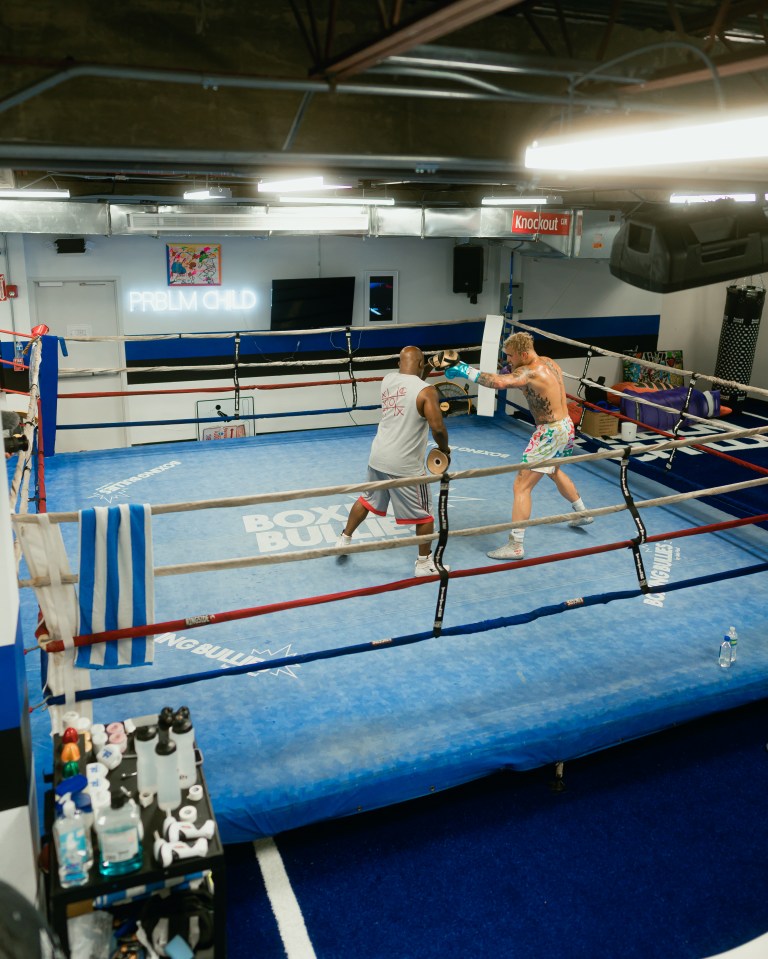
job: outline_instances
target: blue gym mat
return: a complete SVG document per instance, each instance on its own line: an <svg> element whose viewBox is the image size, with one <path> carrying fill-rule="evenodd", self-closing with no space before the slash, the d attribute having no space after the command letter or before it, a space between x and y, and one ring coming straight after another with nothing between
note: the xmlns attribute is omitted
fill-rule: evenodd
<svg viewBox="0 0 768 959"><path fill-rule="evenodd" d="M158 636L154 666L93 673L93 687L129 684L217 670L217 678L169 689L152 689L94 701L94 721L106 722L187 704L190 711L223 841L239 842L425 795L505 768L523 770L587 754L688 720L762 698L768 691L768 638L764 572L674 591L585 606L564 604L573 599L638 589L632 552L624 550L449 581L444 630L555 607L555 613L528 622L314 662L280 664L285 657L431 632L439 584L424 581L412 588ZM373 426L264 436L219 442L166 444L91 453L58 454L46 463L48 510L59 511L128 503L168 503L364 482ZM343 565L333 558L155 579L157 622L389 583L412 576L415 546L352 555ZM356 493L255 506L153 516L154 566L285 552L334 544ZM751 527L643 545L640 550L651 583L676 582L768 562L768 532ZM531 430L524 422L473 417L448 419L454 471L518 462ZM510 521L512 474L452 482L448 512L451 530ZM638 530L625 510L577 530L560 524L531 528L526 536L526 558L632 539ZM617 464L604 461L570 466L569 472L589 508L622 503ZM650 536L730 518L700 500L641 512ZM449 538L445 560L455 570L498 567L484 553L507 538L505 534ZM40 780L51 765L48 718L39 710L33 714L34 751ZM563 513L568 507L546 478L534 492L534 516ZM739 629L739 661L727 671L717 666L721 636L732 623ZM407 536L411 531L374 519L354 539ZM25 645L33 645L36 605L31 590L21 591ZM632 475L631 487L636 500L670 493L645 476ZM39 653L28 656L31 702L39 701ZM77 568L77 525L65 524L63 532L73 568ZM272 660L273 668L234 674L233 668Z"/></svg>

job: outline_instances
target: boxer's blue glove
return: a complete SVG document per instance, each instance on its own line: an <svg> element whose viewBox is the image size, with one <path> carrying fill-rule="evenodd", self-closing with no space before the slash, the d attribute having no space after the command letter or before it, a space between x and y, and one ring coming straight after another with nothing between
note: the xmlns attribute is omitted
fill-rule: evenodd
<svg viewBox="0 0 768 959"><path fill-rule="evenodd" d="M469 366L465 362L461 361L455 365L446 369L444 375L449 379L467 379L475 383L478 381L482 371Z"/></svg>

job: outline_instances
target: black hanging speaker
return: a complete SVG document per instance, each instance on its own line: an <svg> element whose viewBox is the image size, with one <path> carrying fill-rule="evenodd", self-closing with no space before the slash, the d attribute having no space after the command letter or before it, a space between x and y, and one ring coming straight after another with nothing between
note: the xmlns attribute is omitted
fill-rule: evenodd
<svg viewBox="0 0 768 959"><path fill-rule="evenodd" d="M81 254L85 253L85 239L81 237L70 237L68 238L59 238L55 240L56 250L57 254Z"/></svg>
<svg viewBox="0 0 768 959"><path fill-rule="evenodd" d="M760 204L722 200L686 206L679 205L641 210L629 216L619 229L612 246L609 267L613 275L636 287L662 293L691 289L729 279L763 273L768 267L768 220Z"/></svg>
<svg viewBox="0 0 768 959"><path fill-rule="evenodd" d="M483 246L460 245L454 247L453 256L453 293L463 293L473 296L482 292L483 282Z"/></svg>

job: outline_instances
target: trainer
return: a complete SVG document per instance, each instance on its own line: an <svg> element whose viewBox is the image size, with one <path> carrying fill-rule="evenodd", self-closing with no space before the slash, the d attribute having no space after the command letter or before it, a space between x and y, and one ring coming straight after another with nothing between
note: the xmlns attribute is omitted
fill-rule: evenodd
<svg viewBox="0 0 768 959"><path fill-rule="evenodd" d="M381 388L382 406L381 419L370 451L367 480L372 482L426 474L425 457L429 431L440 450L449 458L448 434L443 419L435 386L424 384L424 378L436 364L428 365L420 348L408 345L399 353L399 369L384 376ZM397 525L416 525L419 536L434 533L434 522L429 484L418 485L368 491L361 495L351 509L347 523L337 545L349 546L353 534L369 513L385 516L390 501ZM415 567L415 576L420 577L438 574L429 543L420 544ZM339 561L347 560L348 556L338 556Z"/></svg>

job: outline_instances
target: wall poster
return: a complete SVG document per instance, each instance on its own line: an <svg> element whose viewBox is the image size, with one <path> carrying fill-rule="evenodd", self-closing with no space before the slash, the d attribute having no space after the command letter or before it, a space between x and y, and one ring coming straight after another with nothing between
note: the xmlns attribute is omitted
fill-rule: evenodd
<svg viewBox="0 0 768 959"><path fill-rule="evenodd" d="M221 246L217 244L167 244L168 286L221 286Z"/></svg>

